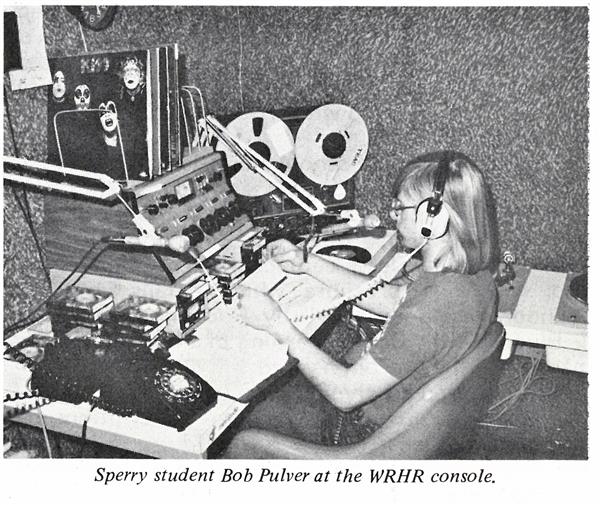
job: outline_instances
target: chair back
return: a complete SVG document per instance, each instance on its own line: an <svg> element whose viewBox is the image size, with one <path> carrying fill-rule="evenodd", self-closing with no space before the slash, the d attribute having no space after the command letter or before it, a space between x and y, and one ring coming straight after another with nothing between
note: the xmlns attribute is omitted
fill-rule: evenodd
<svg viewBox="0 0 600 505"><path fill-rule="evenodd" d="M502 365L500 354L504 337L504 327L498 322L494 322L490 326L479 343L462 359L419 389L388 421L367 440L356 445L357 456L366 459L458 459L472 446L475 425L483 416L497 391Z"/></svg>

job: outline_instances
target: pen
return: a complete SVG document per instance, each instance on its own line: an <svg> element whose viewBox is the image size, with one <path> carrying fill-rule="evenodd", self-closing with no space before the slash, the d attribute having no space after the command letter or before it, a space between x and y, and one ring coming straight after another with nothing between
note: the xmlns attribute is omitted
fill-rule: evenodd
<svg viewBox="0 0 600 505"><path fill-rule="evenodd" d="M285 276L282 278L266 292L269 294L272 292L286 280L287 280L287 276Z"/></svg>
<svg viewBox="0 0 600 505"><path fill-rule="evenodd" d="M302 250L303 252L303 262L306 263L308 259L308 244L311 237L311 235L308 235L304 241Z"/></svg>

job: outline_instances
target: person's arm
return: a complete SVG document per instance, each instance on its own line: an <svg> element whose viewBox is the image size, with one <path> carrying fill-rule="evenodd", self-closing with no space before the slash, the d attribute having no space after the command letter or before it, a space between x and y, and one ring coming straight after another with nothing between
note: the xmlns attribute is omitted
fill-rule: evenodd
<svg viewBox="0 0 600 505"><path fill-rule="evenodd" d="M286 271L292 273L306 273L345 296L350 295L355 295L368 289L372 278L368 276L355 272L320 257L316 254L309 254L306 262L304 262L302 251L296 246L287 241L281 240L269 244L267 251L267 256L275 261ZM367 296L356 302L358 306L373 313L386 317L390 316L406 294L406 286L387 284Z"/></svg>
<svg viewBox="0 0 600 505"><path fill-rule="evenodd" d="M369 354L365 354L353 367L347 368L339 364L318 348L294 326L277 305L269 296L248 288L241 288L240 293L239 312L242 319L251 326L267 331L280 342L288 345L288 353L299 361L299 369L325 397L340 410L348 411L376 397L396 384L398 380L379 365L375 361Z"/></svg>
<svg viewBox="0 0 600 505"><path fill-rule="evenodd" d="M324 352L317 347L286 319L279 326L274 332L274 336L281 342L289 344L289 354L299 360L299 369L315 387L334 405L340 410L349 411L375 398L398 383L398 379L390 374L384 369L366 352L352 367L347 368L336 362Z"/></svg>

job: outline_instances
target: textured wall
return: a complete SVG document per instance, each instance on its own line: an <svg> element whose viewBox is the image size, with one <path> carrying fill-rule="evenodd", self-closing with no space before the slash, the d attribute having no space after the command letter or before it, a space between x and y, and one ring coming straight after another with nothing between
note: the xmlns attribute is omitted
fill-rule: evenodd
<svg viewBox="0 0 600 505"><path fill-rule="evenodd" d="M352 106L366 121L370 137L369 156L357 178L358 208L384 215L396 168L419 152L456 147L470 154L487 174L497 198L502 247L514 250L520 263L555 270L583 270L587 265L587 130L588 114L587 35L588 11L584 8L427 8L121 7L113 25L103 33L85 32L88 51L114 50L177 42L185 58L187 82L202 88L212 113L278 109L337 102ZM18 281L26 291L43 282L29 235L10 193L5 190L5 249L23 260L5 264L5 287ZM43 159L46 142L45 89L8 93L21 155ZM85 51L76 21L61 7L44 7L44 26L49 56L75 55ZM7 296L10 318L18 307ZM39 202L33 197L37 222L41 216ZM5 121L5 151L11 148Z"/></svg>

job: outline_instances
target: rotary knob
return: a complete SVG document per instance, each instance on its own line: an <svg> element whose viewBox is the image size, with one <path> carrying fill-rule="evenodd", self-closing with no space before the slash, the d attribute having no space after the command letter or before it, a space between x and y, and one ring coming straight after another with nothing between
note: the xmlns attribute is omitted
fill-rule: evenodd
<svg viewBox="0 0 600 505"><path fill-rule="evenodd" d="M216 218L217 222L220 226L224 226L228 224L230 222L230 218L231 212L226 208L219 208L215 213Z"/></svg>
<svg viewBox="0 0 600 505"><path fill-rule="evenodd" d="M211 235L217 231L220 227L217 222L215 216L211 214L199 220L199 225L206 234Z"/></svg>
<svg viewBox="0 0 600 505"><path fill-rule="evenodd" d="M195 225L191 225L183 230L182 234L188 237L192 246L193 246L204 240L204 234L199 227Z"/></svg>

